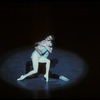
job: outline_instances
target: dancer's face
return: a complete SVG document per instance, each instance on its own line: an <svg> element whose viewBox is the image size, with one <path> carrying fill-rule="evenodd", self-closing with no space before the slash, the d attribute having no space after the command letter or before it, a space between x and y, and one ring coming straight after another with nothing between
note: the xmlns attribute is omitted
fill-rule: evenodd
<svg viewBox="0 0 100 100"><path fill-rule="evenodd" d="M45 40L50 41L53 39L51 35L47 36Z"/></svg>

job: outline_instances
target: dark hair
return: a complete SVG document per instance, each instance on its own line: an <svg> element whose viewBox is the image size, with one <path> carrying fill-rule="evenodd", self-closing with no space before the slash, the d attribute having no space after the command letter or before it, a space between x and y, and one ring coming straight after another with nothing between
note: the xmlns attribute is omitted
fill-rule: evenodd
<svg viewBox="0 0 100 100"><path fill-rule="evenodd" d="M52 37L52 42L54 43L55 42L55 38L54 35L50 34L52 35L48 35Z"/></svg>
<svg viewBox="0 0 100 100"><path fill-rule="evenodd" d="M50 34L51 35L47 35L52 37L51 43L52 41L52 47L54 47L55 39L54 35Z"/></svg>
<svg viewBox="0 0 100 100"><path fill-rule="evenodd" d="M50 36L54 39L53 40L55 39L54 35L50 34L52 35L48 35Z"/></svg>

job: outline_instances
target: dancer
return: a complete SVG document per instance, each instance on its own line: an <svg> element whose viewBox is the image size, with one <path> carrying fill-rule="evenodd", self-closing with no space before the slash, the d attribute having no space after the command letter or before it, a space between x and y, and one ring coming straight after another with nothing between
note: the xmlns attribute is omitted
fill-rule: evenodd
<svg viewBox="0 0 100 100"><path fill-rule="evenodd" d="M47 59L49 55L50 52L51 54L53 49L52 45L53 47L52 40L54 40L54 36L52 35L50 35L46 37L45 40L44 40L40 42L35 43L38 45L36 47L35 45L35 50L32 54L31 56L33 68L33 70L28 73L24 75L20 75L22 76L16 80L19 80L17 81L22 80L29 76L33 74L36 74L38 71L39 63L46 63L46 72L44 76L46 80L46 82L48 82L49 74L50 65L50 61L51 60Z"/></svg>

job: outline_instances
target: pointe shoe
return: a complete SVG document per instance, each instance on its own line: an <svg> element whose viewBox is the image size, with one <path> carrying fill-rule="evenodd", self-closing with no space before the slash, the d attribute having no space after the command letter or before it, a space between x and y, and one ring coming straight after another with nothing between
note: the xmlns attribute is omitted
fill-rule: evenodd
<svg viewBox="0 0 100 100"><path fill-rule="evenodd" d="M64 76L61 76L58 78L64 81L69 81L69 79L68 78Z"/></svg>
<svg viewBox="0 0 100 100"><path fill-rule="evenodd" d="M46 80L46 82L48 82L48 78L45 74L44 76Z"/></svg>
<svg viewBox="0 0 100 100"><path fill-rule="evenodd" d="M21 75L21 77L17 79L19 81L25 79L25 76L23 75Z"/></svg>

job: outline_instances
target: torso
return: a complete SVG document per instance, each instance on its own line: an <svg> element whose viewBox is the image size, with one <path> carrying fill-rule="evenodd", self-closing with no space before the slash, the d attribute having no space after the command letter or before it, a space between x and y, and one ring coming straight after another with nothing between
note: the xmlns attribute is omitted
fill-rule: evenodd
<svg viewBox="0 0 100 100"><path fill-rule="evenodd" d="M40 55L36 50L32 53L31 57L31 59L33 55L36 54L38 57L39 58L43 57L46 58L49 56L49 53L45 47L42 47L38 45L37 47L41 50L43 51L44 55Z"/></svg>

